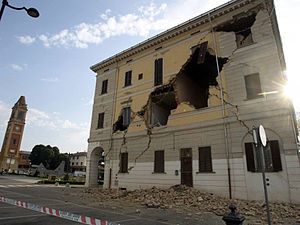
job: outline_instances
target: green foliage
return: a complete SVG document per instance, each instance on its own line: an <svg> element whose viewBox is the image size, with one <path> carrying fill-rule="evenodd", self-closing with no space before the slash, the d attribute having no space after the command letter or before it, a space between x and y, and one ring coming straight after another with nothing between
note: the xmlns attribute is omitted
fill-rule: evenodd
<svg viewBox="0 0 300 225"><path fill-rule="evenodd" d="M63 179L64 181L68 181L70 178L68 173L66 173Z"/></svg>
<svg viewBox="0 0 300 225"><path fill-rule="evenodd" d="M50 145L45 146L41 144L36 146L35 145L29 157L31 164L38 165L42 162L46 168L52 170L56 169L62 161L65 161L65 171L69 171L70 166L70 162L69 155L66 153L60 153L58 148L54 146L55 147L51 147Z"/></svg>

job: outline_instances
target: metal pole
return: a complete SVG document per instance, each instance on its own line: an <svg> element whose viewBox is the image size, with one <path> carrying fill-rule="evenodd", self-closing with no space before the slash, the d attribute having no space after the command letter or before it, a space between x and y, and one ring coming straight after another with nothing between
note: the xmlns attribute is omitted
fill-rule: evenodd
<svg viewBox="0 0 300 225"><path fill-rule="evenodd" d="M0 22L4 11L4 9L7 4L7 0L3 0L2 2L2 6L0 12Z"/></svg>
<svg viewBox="0 0 300 225"><path fill-rule="evenodd" d="M217 53L215 36L212 23L211 20L210 13L208 13L208 16L210 24L212 35L214 47L215 56L217 69L219 80L220 78L220 85L221 103L222 109L223 125L224 133L225 145L225 149L227 157L227 164L228 176L229 192L229 196L230 200L232 198L231 181L231 176L229 158L228 137L227 130L227 125L225 119L225 108L224 101L222 79L219 70L218 56Z"/></svg>
<svg viewBox="0 0 300 225"><path fill-rule="evenodd" d="M271 225L270 213L269 206L268 197L266 181L265 174L265 165L264 160L263 147L261 143L260 142L259 140L258 149L260 153L261 165L262 174L263 182L263 183L265 198L266 205L267 211L268 225Z"/></svg>

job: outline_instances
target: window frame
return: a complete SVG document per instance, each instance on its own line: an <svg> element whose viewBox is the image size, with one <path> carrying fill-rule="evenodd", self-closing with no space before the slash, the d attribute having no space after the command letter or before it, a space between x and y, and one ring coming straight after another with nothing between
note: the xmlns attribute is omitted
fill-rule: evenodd
<svg viewBox="0 0 300 225"><path fill-rule="evenodd" d="M213 172L212 157L211 150L211 146L201 146L203 147L198 147L198 172L201 173L209 173Z"/></svg>
<svg viewBox="0 0 300 225"><path fill-rule="evenodd" d="M143 73L139 73L141 74L138 74L138 80L142 80L143 78Z"/></svg>
<svg viewBox="0 0 300 225"><path fill-rule="evenodd" d="M163 150L158 150L154 151L154 173L165 173L165 151Z"/></svg>
<svg viewBox="0 0 300 225"><path fill-rule="evenodd" d="M158 86L163 84L164 70L164 58L157 58L156 60L155 58L154 65L154 75L153 84L154 86ZM159 76L159 70L158 72L159 67L158 63L160 62L161 60L161 76L160 80L157 80Z"/></svg>
<svg viewBox="0 0 300 225"><path fill-rule="evenodd" d="M24 118L24 112L20 111L18 111L17 118L17 120L23 120Z"/></svg>
<svg viewBox="0 0 300 225"><path fill-rule="evenodd" d="M120 160L119 169L119 173L128 173L128 152L123 152L125 153L120 153Z"/></svg>
<svg viewBox="0 0 300 225"><path fill-rule="evenodd" d="M101 95L102 95L107 93L108 85L108 79L102 81Z"/></svg>
<svg viewBox="0 0 300 225"><path fill-rule="evenodd" d="M252 31L250 26L248 29L242 31L236 32L235 33L235 39L236 45L238 49L246 47L251 45L255 43L253 39L253 36ZM243 35L239 34L242 32L248 31L249 30L250 32L246 39L244 38L243 42L244 42L243 44L239 43L242 41Z"/></svg>
<svg viewBox="0 0 300 225"><path fill-rule="evenodd" d="M124 83L124 87L127 87L132 85L132 70L127 71L125 72Z"/></svg>
<svg viewBox="0 0 300 225"><path fill-rule="evenodd" d="M131 122L131 107L129 106L125 107L122 109L123 122L123 126L125 127L129 126L129 125ZM128 110L130 112L125 112ZM128 121L128 123L124 123L126 122Z"/></svg>
<svg viewBox="0 0 300 225"><path fill-rule="evenodd" d="M103 129L104 127L104 115L105 117L104 112L100 112L102 113L98 113L97 128L98 129Z"/></svg>
<svg viewBox="0 0 300 225"><path fill-rule="evenodd" d="M277 140L269 140L266 147L263 147L264 151L264 158L265 172L278 172L283 170L282 165L280 152L280 148L279 141ZM260 149L257 148L253 142L247 142L245 143L244 143L246 159L247 169L248 172L261 172L260 153L259 154Z"/></svg>
<svg viewBox="0 0 300 225"><path fill-rule="evenodd" d="M249 100L261 98L263 97L263 95L259 95L259 93L262 93L262 86L260 81L260 77L259 73L253 73L244 76L245 87L246 95L246 99ZM254 81L256 82L258 81L259 86L255 87L256 88L251 87L252 84L250 83L255 83L250 78L255 76ZM257 93L252 93L254 91ZM247 86L247 82L248 80L248 84Z"/></svg>

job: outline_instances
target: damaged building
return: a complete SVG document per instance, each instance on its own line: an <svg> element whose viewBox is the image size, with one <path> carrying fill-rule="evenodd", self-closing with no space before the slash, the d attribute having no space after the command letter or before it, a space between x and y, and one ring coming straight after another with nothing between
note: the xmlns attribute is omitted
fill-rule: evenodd
<svg viewBox="0 0 300 225"><path fill-rule="evenodd" d="M252 127L262 124L267 132L268 144L264 151L266 176L269 180L269 199L290 202L300 202L300 174L296 126L293 107L282 91L286 82L284 78L285 64L273 0L234 0L166 31L90 67L97 75L87 160L87 175L86 186L96 186L98 179L98 164L100 156L105 155L104 188L120 188L125 189L146 188L154 186L165 187L181 184L229 197L253 200L264 198L261 176L261 167L259 155L253 144Z"/></svg>

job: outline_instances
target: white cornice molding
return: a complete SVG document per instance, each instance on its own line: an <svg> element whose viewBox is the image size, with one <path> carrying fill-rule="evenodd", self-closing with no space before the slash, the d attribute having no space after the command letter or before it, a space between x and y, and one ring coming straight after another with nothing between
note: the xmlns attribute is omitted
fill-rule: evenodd
<svg viewBox="0 0 300 225"><path fill-rule="evenodd" d="M209 11L187 21L161 33L138 44L119 53L96 64L90 67L92 71L96 72L99 70L121 61L125 59L133 56L148 49L153 47L157 47L163 43L180 35L195 29L196 28L208 23L209 21L207 15L210 14L212 21L233 11L243 7L259 0L233 0L224 4Z"/></svg>

